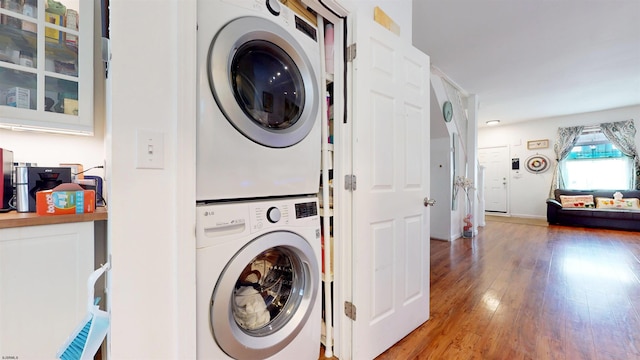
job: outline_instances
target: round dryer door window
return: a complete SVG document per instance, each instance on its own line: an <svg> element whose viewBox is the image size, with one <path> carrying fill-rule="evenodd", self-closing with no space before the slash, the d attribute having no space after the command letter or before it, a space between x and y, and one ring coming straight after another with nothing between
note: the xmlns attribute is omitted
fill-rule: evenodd
<svg viewBox="0 0 640 360"><path fill-rule="evenodd" d="M299 42L285 29L267 19L255 17L242 17L231 22L221 29L213 40L209 50L208 61L208 73L210 87L218 105L229 122L246 137L257 143L270 147L279 148L292 146L304 139L312 129L318 118L320 95L316 72Z"/></svg>
<svg viewBox="0 0 640 360"><path fill-rule="evenodd" d="M313 309L319 288L318 264L311 245L299 235L285 231L280 231L266 234L250 242L228 263L220 277L213 293L210 312L213 334L219 346L232 358L263 358L276 354L291 342L303 327Z"/></svg>
<svg viewBox="0 0 640 360"><path fill-rule="evenodd" d="M232 87L236 101L248 117L259 125L267 129L287 129L295 125L301 116L305 101L305 91L302 77L296 65L286 52L271 42L260 40L255 40L243 44L236 52L233 58L231 66Z"/></svg>

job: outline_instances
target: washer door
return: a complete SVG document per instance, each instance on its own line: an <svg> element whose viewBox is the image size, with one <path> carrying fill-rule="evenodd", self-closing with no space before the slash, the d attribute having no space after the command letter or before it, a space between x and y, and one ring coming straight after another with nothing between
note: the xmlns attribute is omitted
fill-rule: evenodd
<svg viewBox="0 0 640 360"><path fill-rule="evenodd" d="M213 335L219 347L231 357L241 359L261 359L274 355L290 343L304 327L314 306L319 289L320 274L318 264L312 247L305 239L298 235L287 231L277 231L260 236L249 243L232 258L223 271L214 289L211 301L210 320Z"/></svg>
<svg viewBox="0 0 640 360"><path fill-rule="evenodd" d="M211 89L218 105L229 122L245 136L255 142L269 147L280 148L294 145L304 139L313 127L318 115L320 97L316 75L307 55L296 39L285 29L267 19L255 17L242 17L232 21L222 28L214 39L210 47L207 60L209 81Z"/></svg>

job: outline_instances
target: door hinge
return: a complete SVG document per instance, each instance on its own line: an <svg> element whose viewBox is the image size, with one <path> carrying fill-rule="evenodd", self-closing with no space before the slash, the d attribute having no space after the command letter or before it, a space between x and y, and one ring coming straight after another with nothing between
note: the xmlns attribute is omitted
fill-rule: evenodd
<svg viewBox="0 0 640 360"><path fill-rule="evenodd" d="M355 175L345 175L345 190L351 191L355 191L357 186L357 180Z"/></svg>
<svg viewBox="0 0 640 360"><path fill-rule="evenodd" d="M356 308L354 304L350 302L346 301L344 304L345 315L350 319L353 321L357 320L356 319Z"/></svg>
<svg viewBox="0 0 640 360"><path fill-rule="evenodd" d="M102 60L104 64L105 68L105 78L108 78L108 72L111 59L112 58L110 46L110 42L109 38L103 37L101 39L101 48Z"/></svg>
<svg viewBox="0 0 640 360"><path fill-rule="evenodd" d="M351 62L355 59L357 54L357 50L356 43L349 45L346 50L347 60L347 62Z"/></svg>

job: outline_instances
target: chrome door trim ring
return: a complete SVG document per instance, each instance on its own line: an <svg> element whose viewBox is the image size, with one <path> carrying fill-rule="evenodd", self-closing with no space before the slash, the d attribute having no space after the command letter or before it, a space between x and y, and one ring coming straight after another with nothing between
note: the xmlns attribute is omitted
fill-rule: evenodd
<svg viewBox="0 0 640 360"><path fill-rule="evenodd" d="M263 18L255 17L242 17L231 21L220 30L212 41L207 58L207 70L210 88L218 105L230 123L245 136L255 142L268 147L281 148L292 146L303 140L309 133L315 124L319 107L320 95L318 82L315 72L307 55L297 40L286 30L273 22ZM302 113L296 124L285 130L274 130L261 127L254 123L244 112L235 99L232 88L232 80L230 74L230 68L236 50L243 44L252 40L266 40L278 46L287 53L298 67L303 80L306 95Z"/></svg>
<svg viewBox="0 0 640 360"><path fill-rule="evenodd" d="M301 236L290 231L274 231L260 236L247 244L227 263L218 280L212 294L210 312L210 327L213 336L219 347L231 357L242 359L261 359L274 355L286 347L300 332L306 324L313 309L319 291L320 283L319 265L311 245ZM286 324L274 333L263 336L252 336L238 326L231 311L233 298L233 293L237 280L245 266L252 261L254 257L273 247L285 247L296 255L303 265L307 282L304 287L302 299L295 312Z"/></svg>

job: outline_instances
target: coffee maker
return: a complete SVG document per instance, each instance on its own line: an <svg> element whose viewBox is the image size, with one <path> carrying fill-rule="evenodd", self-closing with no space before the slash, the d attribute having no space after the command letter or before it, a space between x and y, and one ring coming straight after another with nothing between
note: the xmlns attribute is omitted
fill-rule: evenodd
<svg viewBox="0 0 640 360"><path fill-rule="evenodd" d="M36 212L36 192L51 189L61 184L71 182L71 168L67 167L17 167L16 170L17 179L16 184L17 208L18 212Z"/></svg>
<svg viewBox="0 0 640 360"><path fill-rule="evenodd" d="M11 208L10 203L13 196L12 171L13 169L13 152L9 150L0 148L0 211L9 211Z"/></svg>

